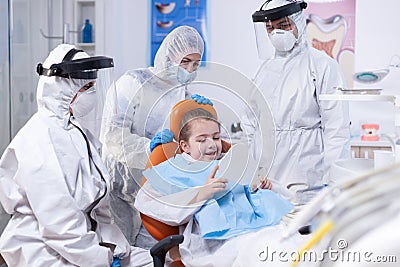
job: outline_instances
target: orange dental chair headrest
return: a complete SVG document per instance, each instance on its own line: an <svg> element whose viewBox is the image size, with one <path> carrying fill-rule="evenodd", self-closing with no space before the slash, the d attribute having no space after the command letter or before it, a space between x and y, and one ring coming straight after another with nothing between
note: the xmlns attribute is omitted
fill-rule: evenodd
<svg viewBox="0 0 400 267"><path fill-rule="evenodd" d="M215 119L217 119L217 115L216 111L213 106L212 106L208 104L200 104L195 101L196 100L182 100L180 101L172 108L170 116L170 129L174 135L174 139L178 141L180 131L181 123L183 116L190 111L198 109L202 109L207 111L211 113Z"/></svg>

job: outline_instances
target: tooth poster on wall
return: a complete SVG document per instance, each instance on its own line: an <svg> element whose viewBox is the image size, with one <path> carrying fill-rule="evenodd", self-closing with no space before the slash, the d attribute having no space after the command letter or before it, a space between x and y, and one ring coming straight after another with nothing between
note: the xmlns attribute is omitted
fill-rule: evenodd
<svg viewBox="0 0 400 267"><path fill-rule="evenodd" d="M206 61L207 36L206 31L206 12L207 0L181 0L171 1L159 0L157 1L151 0L151 42L150 65L153 65L155 55L161 43L167 34L177 27L184 25L191 26L197 30L203 38L206 44L202 59L204 61Z"/></svg>
<svg viewBox="0 0 400 267"><path fill-rule="evenodd" d="M327 2L323 2L315 0L307 1L308 5L304 12L307 16L307 38L309 45L319 50L321 50L331 57L337 60L340 65L345 76L347 85L351 87L353 83L352 76L354 72L354 58L355 36L355 0L346 0Z"/></svg>

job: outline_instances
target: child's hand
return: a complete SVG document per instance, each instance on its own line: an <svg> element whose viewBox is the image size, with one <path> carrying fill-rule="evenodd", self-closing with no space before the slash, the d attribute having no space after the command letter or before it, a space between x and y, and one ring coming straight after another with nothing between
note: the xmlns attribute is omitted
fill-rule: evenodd
<svg viewBox="0 0 400 267"><path fill-rule="evenodd" d="M272 190L270 189L272 189L272 185L271 181L269 181L265 176L264 178L260 176L259 175L260 183L259 188L264 189Z"/></svg>
<svg viewBox="0 0 400 267"><path fill-rule="evenodd" d="M272 189L272 185L271 181L269 181L266 177L264 178L260 176L258 176L260 181L261 182L257 185L253 184L251 187L251 192L253 193L258 191L258 189L265 189L270 190Z"/></svg>
<svg viewBox="0 0 400 267"><path fill-rule="evenodd" d="M205 184L200 190L195 199L195 202L199 202L205 200L207 200L213 197L215 193L225 190L228 180L224 178L214 178L217 170L218 170L219 166L217 164L211 172Z"/></svg>

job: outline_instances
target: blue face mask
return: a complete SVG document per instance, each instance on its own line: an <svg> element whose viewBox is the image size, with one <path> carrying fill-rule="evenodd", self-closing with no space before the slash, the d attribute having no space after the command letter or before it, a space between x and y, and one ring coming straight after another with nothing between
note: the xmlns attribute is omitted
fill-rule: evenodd
<svg viewBox="0 0 400 267"><path fill-rule="evenodd" d="M185 84L190 83L196 78L196 71L194 71L191 73L187 71L187 70L180 66L178 68L177 79L181 84Z"/></svg>

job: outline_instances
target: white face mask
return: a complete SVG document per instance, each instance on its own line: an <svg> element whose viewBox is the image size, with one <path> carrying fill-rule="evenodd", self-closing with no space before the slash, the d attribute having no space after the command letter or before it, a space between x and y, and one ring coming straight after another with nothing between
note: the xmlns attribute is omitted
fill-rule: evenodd
<svg viewBox="0 0 400 267"><path fill-rule="evenodd" d="M85 116L94 109L96 102L96 92L94 88L93 87L89 89L88 89L83 92L78 92L74 102L70 104L71 110L72 108L72 113L75 118L79 118Z"/></svg>
<svg viewBox="0 0 400 267"><path fill-rule="evenodd" d="M190 83L196 78L196 71L194 71L191 73L187 71L187 70L180 66L178 68L177 79L181 84L185 84Z"/></svg>
<svg viewBox="0 0 400 267"><path fill-rule="evenodd" d="M293 48L295 43L296 43L296 38L292 31L287 31L279 29L274 29L269 35L271 42L277 51L284 52L289 51Z"/></svg>

